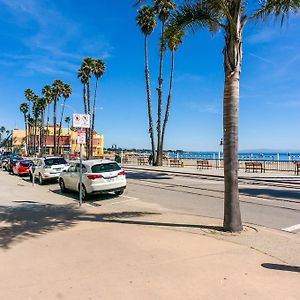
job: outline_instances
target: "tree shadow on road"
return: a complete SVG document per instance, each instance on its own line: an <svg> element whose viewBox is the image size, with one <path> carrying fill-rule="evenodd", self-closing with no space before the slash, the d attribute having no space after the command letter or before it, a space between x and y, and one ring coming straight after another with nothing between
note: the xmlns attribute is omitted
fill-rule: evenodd
<svg viewBox="0 0 300 300"><path fill-rule="evenodd" d="M260 188L254 189L256 188L239 188L240 194L241 194L249 196L261 197L266 198L271 198L274 200L291 200L295 201L300 202L300 191L288 190L269 189L267 188L260 189Z"/></svg>
<svg viewBox="0 0 300 300"><path fill-rule="evenodd" d="M126 171L126 175L127 179L139 179L137 180L144 179L172 179L173 177L165 173L159 172L143 172L139 171L139 172L130 171Z"/></svg>
<svg viewBox="0 0 300 300"><path fill-rule="evenodd" d="M263 267L269 269L282 271L286 271L300 273L300 267L296 266L285 265L279 264L268 263L264 263L260 265Z"/></svg>
<svg viewBox="0 0 300 300"><path fill-rule="evenodd" d="M96 222L115 223L133 225L153 226L158 227L168 227L204 229L218 231L223 231L223 228L218 226L210 226L198 224L187 224L164 222L160 222L136 219L128 220L128 219L144 217L155 215L160 215L160 213L141 211L126 211L106 213L95 213L87 212L79 207L75 204L62 205L48 204L43 204L24 201L19 201L18 206L0 206L0 248L5 249L10 249L13 244L43 235L51 232L68 229L73 227L80 222Z"/></svg>

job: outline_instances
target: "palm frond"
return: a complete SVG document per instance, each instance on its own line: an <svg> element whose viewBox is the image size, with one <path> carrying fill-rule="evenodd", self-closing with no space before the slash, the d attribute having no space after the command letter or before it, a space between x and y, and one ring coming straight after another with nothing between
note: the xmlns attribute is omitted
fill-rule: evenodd
<svg viewBox="0 0 300 300"><path fill-rule="evenodd" d="M204 28L208 27L211 32L217 32L222 25L222 19L224 15L221 9L217 9L209 4L210 1L201 0L193 3L186 3L179 8L172 16L170 22L171 26L177 26L183 29L189 29L193 31L199 28Z"/></svg>
<svg viewBox="0 0 300 300"><path fill-rule="evenodd" d="M276 19L280 19L280 23L282 27L283 23L288 16L291 12L296 13L299 11L300 5L300 0L265 0L264 2L263 0L263 5L253 13L253 15L249 17L247 21L254 19L257 20L262 19L265 21L271 17L273 17Z"/></svg>

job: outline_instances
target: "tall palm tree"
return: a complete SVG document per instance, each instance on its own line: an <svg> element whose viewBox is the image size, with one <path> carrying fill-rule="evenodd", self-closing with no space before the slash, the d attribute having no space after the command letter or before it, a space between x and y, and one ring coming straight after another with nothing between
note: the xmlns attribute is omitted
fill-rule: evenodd
<svg viewBox="0 0 300 300"><path fill-rule="evenodd" d="M47 117L46 130L44 130L44 140L43 142L44 146L43 153L46 153L47 141L47 140L49 133L50 112L50 104L52 103L53 99L53 90L51 86L49 85L45 85L42 90L43 95L46 101L47 107Z"/></svg>
<svg viewBox="0 0 300 300"><path fill-rule="evenodd" d="M34 94L32 101L33 103L32 112L34 120L34 131L33 138L34 136L33 145L33 154L36 155L37 149L36 150L37 142L37 124L39 119L40 113L39 100L41 99L36 95Z"/></svg>
<svg viewBox="0 0 300 300"><path fill-rule="evenodd" d="M178 27L174 26L168 26L165 32L165 38L164 42L166 43L168 47L171 52L171 68L170 72L169 91L167 101L165 114L163 123L161 137L160 148L161 154L163 151L164 140L166 127L168 121L171 103L172 91L173 82L174 68L175 55L175 51L177 51L180 44L182 44L183 40L182 40L184 35L185 35L184 31Z"/></svg>
<svg viewBox="0 0 300 300"><path fill-rule="evenodd" d="M45 123L45 112L47 108L47 100L45 97L41 97L38 101L38 106L40 114L41 119L40 119L39 138L39 154L41 157L44 151L44 141L45 129L44 131Z"/></svg>
<svg viewBox="0 0 300 300"><path fill-rule="evenodd" d="M81 67L78 71L77 77L81 80L81 82L83 85L83 96L84 112L86 115L87 111L87 85L88 77L83 66L81 66Z"/></svg>
<svg viewBox="0 0 300 300"><path fill-rule="evenodd" d="M69 145L70 147L70 125L71 119L68 115L65 119L65 123L67 123L68 129L68 133Z"/></svg>
<svg viewBox="0 0 300 300"><path fill-rule="evenodd" d="M28 121L31 117L30 112L31 114L32 109L31 105L33 100L34 94L34 93L31 88L30 90L29 88L25 90L24 94L26 99L27 99L28 103ZM33 123L28 123L28 136L27 134L28 140L28 149L29 153L31 153L33 149L32 139L33 131Z"/></svg>
<svg viewBox="0 0 300 300"><path fill-rule="evenodd" d="M25 152L27 156L28 153L28 143L27 126L27 114L29 110L29 107L27 103L25 102L23 103L21 103L20 107L20 111L22 112L24 117L25 133Z"/></svg>
<svg viewBox="0 0 300 300"><path fill-rule="evenodd" d="M93 108L91 122L91 129L90 148L90 155L93 156L93 137L95 125L96 104L96 103L98 87L98 81L100 77L102 77L105 72L105 68L106 69L104 61L100 59L96 59L98 60L94 60L94 64L93 73L96 79L95 86L94 99L93 104Z"/></svg>
<svg viewBox="0 0 300 300"><path fill-rule="evenodd" d="M7 129L3 126L1 126L0 129L1 135L1 139L3 137L4 133L6 130Z"/></svg>
<svg viewBox="0 0 300 300"><path fill-rule="evenodd" d="M62 95L64 99L62 106L61 116L60 120L58 136L58 144L57 148L59 149L57 151L59 154L60 150L60 145L61 131L63 119L64 114L65 104L66 100L69 98L72 93L72 89L70 85L68 84L64 84L63 87L62 91Z"/></svg>
<svg viewBox="0 0 300 300"><path fill-rule="evenodd" d="M156 12L161 23L161 29L160 48L159 69L158 86L157 90L158 94L158 99L157 122L157 150L156 165L162 166L162 158L161 137L161 129L162 131L161 124L162 107L163 85L163 59L165 51L164 39L165 27L166 23L168 20L172 10L176 9L175 3L170 0L154 0L154 8Z"/></svg>
<svg viewBox="0 0 300 300"><path fill-rule="evenodd" d="M155 144L153 125L152 102L151 95L150 74L149 70L148 49L148 38L153 32L157 24L156 20L156 16L155 9L150 6L144 6L138 11L138 15L136 19L137 23L140 27L141 30L144 35L144 40L145 62L145 77L147 96L148 116L149 128L149 132L151 141L151 145L153 161L154 162L156 161Z"/></svg>
<svg viewBox="0 0 300 300"><path fill-rule="evenodd" d="M68 127L68 134L69 136L69 132L71 119L68 115L65 119L65 123L67 123Z"/></svg>
<svg viewBox="0 0 300 300"><path fill-rule="evenodd" d="M91 57L87 57L83 59L81 67L79 70L79 74L78 75L81 79L82 81L82 76L79 76L80 75L82 74L86 83L86 102L87 100L86 109L86 113L90 115L91 115L91 97L90 99L91 91L91 77L93 74L95 60ZM86 149L87 159L91 158L90 157L90 142L91 130L87 128L86 133Z"/></svg>
<svg viewBox="0 0 300 300"><path fill-rule="evenodd" d="M54 139L53 147L54 155L58 154L57 153L57 139L56 132L57 118L56 120L57 114L57 102L58 102L60 97L62 94L64 83L60 80L55 80L52 85L53 95L53 124L54 130L53 128L54 136L53 135Z"/></svg>
<svg viewBox="0 0 300 300"><path fill-rule="evenodd" d="M242 58L242 38L243 30L250 20L265 20L272 15L276 19L280 18L281 25L290 12L299 12L300 0L267 0L259 2L257 7L253 9L253 4L239 0L221 1L223 0L195 0L181 6L179 10L175 15L174 22L182 28L197 27L207 27L211 30L222 28L225 34L225 44L223 52L224 58L224 75L223 122L224 160L224 218L223 225L225 230L233 232L237 232L242 230L242 225L239 201L238 182L238 120L239 98L239 88Z"/></svg>

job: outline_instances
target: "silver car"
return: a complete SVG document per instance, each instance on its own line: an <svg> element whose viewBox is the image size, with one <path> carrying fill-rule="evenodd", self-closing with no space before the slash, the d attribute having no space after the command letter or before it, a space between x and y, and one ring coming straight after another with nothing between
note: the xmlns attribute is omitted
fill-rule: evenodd
<svg viewBox="0 0 300 300"><path fill-rule="evenodd" d="M87 199L88 195L95 193L104 193L113 192L117 195L122 195L126 187L126 177L125 172L116 162L108 160L87 160L83 162L82 192L82 196L84 200ZM59 178L59 184L62 192L65 192L67 190L79 191L80 181L80 162L76 162L71 164L67 170L62 172Z"/></svg>

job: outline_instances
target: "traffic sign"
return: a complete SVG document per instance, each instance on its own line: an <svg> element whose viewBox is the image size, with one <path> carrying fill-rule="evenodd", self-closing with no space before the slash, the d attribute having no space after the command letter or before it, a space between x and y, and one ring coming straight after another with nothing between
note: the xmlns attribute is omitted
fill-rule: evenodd
<svg viewBox="0 0 300 300"><path fill-rule="evenodd" d="M77 133L77 143L80 144L86 144L86 134L85 130L78 130Z"/></svg>
<svg viewBox="0 0 300 300"><path fill-rule="evenodd" d="M88 114L73 114L73 127L78 128L90 128L90 115Z"/></svg>

